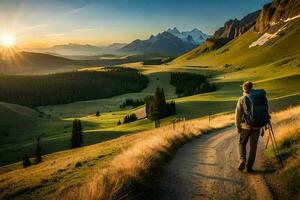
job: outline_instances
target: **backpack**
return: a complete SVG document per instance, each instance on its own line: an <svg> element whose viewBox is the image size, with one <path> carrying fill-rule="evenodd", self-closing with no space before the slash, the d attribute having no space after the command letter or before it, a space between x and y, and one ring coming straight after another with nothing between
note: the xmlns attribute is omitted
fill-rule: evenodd
<svg viewBox="0 0 300 200"><path fill-rule="evenodd" d="M251 89L249 92L249 96L246 97L246 104L247 110L244 114L247 122L250 126L251 127L260 128L267 125L269 122L268 103L265 90L261 89L256 89L258 90Z"/></svg>

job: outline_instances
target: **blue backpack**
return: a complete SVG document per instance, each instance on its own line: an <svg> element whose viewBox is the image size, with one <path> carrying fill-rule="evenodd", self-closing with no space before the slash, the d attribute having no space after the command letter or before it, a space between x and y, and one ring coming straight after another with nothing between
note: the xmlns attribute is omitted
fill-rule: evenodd
<svg viewBox="0 0 300 200"><path fill-rule="evenodd" d="M252 89L249 91L249 95L250 96L246 97L246 104L247 110L245 113L245 117L247 122L250 126L251 127L259 128L265 126L269 123L268 103L265 90L261 89L257 89L257 90Z"/></svg>

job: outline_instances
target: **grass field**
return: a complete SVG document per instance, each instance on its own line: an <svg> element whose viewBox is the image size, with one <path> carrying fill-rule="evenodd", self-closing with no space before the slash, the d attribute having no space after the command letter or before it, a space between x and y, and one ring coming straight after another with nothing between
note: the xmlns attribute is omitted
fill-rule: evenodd
<svg viewBox="0 0 300 200"><path fill-rule="evenodd" d="M230 72L221 74L214 71L195 67L181 67L170 65L165 65L158 68L151 66L135 66L149 76L150 80L149 86L141 93L135 93L118 96L106 99L71 103L72 104L41 107L37 109L47 114L42 118L35 116L23 115L24 111L19 109L14 109L15 106L7 107L0 105L3 126L2 127L4 136L1 141L0 153L4 155L1 160L1 164L10 163L21 159L24 153L33 154L35 147L35 141L38 136L41 136L42 140L43 153L46 154L70 148L71 121L74 117L82 120L85 134L84 139L84 144L87 145L112 139L123 135L153 128L153 124L149 120L145 119L124 125L116 126L118 120L122 120L126 114L133 112L144 112L142 107L134 109L127 108L123 110L119 109L119 105L127 98L143 98L148 95L153 94L157 86L163 86L166 92L167 99L175 98L174 87L169 84L169 71L176 71L201 72L210 73L216 75L211 79L218 85L218 91L211 93L197 95L176 99L177 107L177 116L173 116L164 120L163 123L169 123L174 117L186 117L186 119L191 119L217 113L233 111L237 100L241 93L239 85L245 80L254 80L257 87L266 89L271 103L271 110L277 110L285 106L299 103L299 91L298 87L300 78L300 71L298 66L290 67L283 67L273 73L267 70L273 66L260 67L243 70L236 72ZM101 114L100 118L95 116L97 109ZM259 77L254 76L259 73ZM16 133L19 137L14 137ZM46 117L49 114L51 118Z"/></svg>
<svg viewBox="0 0 300 200"><path fill-rule="evenodd" d="M88 183L101 177L101 174L105 173L105 169L119 166L121 171L123 164L134 167L136 165L137 168L132 168L129 175L134 175L136 169L142 170L146 169L151 160L159 154L169 150L164 148L171 148L173 141L179 142L186 139L186 137L190 137L199 135L206 130L214 128L220 128L232 124L232 116L216 116L209 127L207 118L198 119L181 124L177 124L176 131L173 131L172 126L165 126L161 128L140 132L136 134L127 135L113 140L76 149L63 151L47 155L43 157L43 162L37 165L24 169L20 169L21 163L17 163L0 168L0 199L4 198L13 199L40 199L48 195L49 198L54 197L71 187L79 183ZM120 161L120 157L114 165L110 163L117 155L121 156L121 161L126 163L117 165ZM87 197L91 195L88 191L94 191L91 188L83 194ZM130 153L134 152L131 157L123 156L123 160L121 155ZM128 149L135 144L135 151ZM142 155L138 150L143 149ZM122 178L130 178L128 175ZM138 158L144 157L143 160ZM134 161L133 159L139 159Z"/></svg>
<svg viewBox="0 0 300 200"><path fill-rule="evenodd" d="M210 80L217 85L218 90L214 92L175 99L177 108L177 115L162 120L162 125L168 125L174 118L182 117L192 119L218 113L230 112L234 110L237 99L241 95L240 84L246 80L254 81L255 87L267 89L271 110L275 111L291 105L299 104L300 94L299 86L300 80L300 49L298 45L300 41L299 26L300 21L296 21L290 24L283 34L263 46L251 48L247 47L260 36L250 31L227 44L221 48L198 57L188 60L188 54L182 56L169 63L162 65L144 65L137 63L123 65L123 67L132 67L138 69L143 73L148 76L150 81L148 87L139 93L132 93L105 99L78 102L62 105L38 107L38 111L45 112L42 116L36 111L22 106L0 103L0 129L1 133L0 148L1 157L0 166L21 160L25 153L32 155L35 149L36 137L41 136L42 151L44 155L70 148L70 137L73 119L78 118L82 121L84 132L84 145L89 145L125 136L134 137L134 133L151 129L155 126L147 119L143 119L128 124L117 126L118 119L122 121L125 115L134 112L143 117L143 107L119 109L119 105L127 98L143 98L148 95L153 94L157 86L163 87L167 98L171 100L175 98L175 88L169 84L169 72L180 71L205 74L211 76ZM22 165L18 164L4 167L0 171L12 170ZM101 114L100 118L95 116L97 109ZM228 67L223 66L228 63Z"/></svg>
<svg viewBox="0 0 300 200"><path fill-rule="evenodd" d="M276 199L297 199L299 195L300 189L300 156L299 152L300 142L300 106L294 108L290 108L275 114L271 117L274 122L281 122L274 124L274 128L281 158L283 162L283 166L280 166L275 157L271 146L270 144L265 154L267 169L273 172L266 175L266 179L268 183L272 189Z"/></svg>

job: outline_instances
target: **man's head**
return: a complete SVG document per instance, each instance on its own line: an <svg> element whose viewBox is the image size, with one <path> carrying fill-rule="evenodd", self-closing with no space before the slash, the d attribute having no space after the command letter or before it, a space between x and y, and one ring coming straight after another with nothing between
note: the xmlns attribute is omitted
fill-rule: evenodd
<svg viewBox="0 0 300 200"><path fill-rule="evenodd" d="M253 83L249 81L247 81L243 83L242 88L244 92L246 92L250 90L251 88L252 90L253 84Z"/></svg>

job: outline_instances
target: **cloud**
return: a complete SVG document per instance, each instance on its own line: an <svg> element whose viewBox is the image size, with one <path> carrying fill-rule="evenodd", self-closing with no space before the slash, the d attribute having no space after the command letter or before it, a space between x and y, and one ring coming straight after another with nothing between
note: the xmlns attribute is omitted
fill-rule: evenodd
<svg viewBox="0 0 300 200"><path fill-rule="evenodd" d="M65 36L65 33L49 33L51 34L47 34L44 36L49 37L58 37Z"/></svg>
<svg viewBox="0 0 300 200"><path fill-rule="evenodd" d="M23 28L26 29L31 29L29 30L33 29L44 28L49 26L46 24L38 24L36 25L30 26Z"/></svg>
<svg viewBox="0 0 300 200"><path fill-rule="evenodd" d="M81 29L77 29L73 30L75 32L86 32L93 31L102 30L102 28L85 28Z"/></svg>
<svg viewBox="0 0 300 200"><path fill-rule="evenodd" d="M65 15L70 15L75 14L84 10L92 6L90 6L89 4L89 6L77 7L79 8L72 9L60 14L60 15L64 16Z"/></svg>

